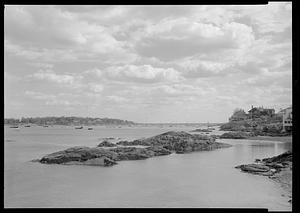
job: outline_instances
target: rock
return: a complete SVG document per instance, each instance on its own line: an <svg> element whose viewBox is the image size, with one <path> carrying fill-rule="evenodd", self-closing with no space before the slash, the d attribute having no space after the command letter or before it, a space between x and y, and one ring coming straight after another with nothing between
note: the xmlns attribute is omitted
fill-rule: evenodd
<svg viewBox="0 0 300 213"><path fill-rule="evenodd" d="M194 129L196 130L192 130L189 132L212 132L212 129Z"/></svg>
<svg viewBox="0 0 300 213"><path fill-rule="evenodd" d="M115 161L128 160L138 160L145 159L156 156L168 155L175 151L177 153L186 153L196 151L211 150L221 148L229 147L232 145L216 142L213 137L197 134L193 135L182 131L178 132L171 131L159 135L144 139L135 140L131 142L125 141L121 141L116 144L111 143L107 141L104 141L98 145L98 147L91 148L87 147L74 147L47 155L43 157L39 161L40 163L51 164L83 165L111 166L117 163ZM148 146L143 148L129 147L133 145L137 145ZM117 146L119 145L123 145L123 147ZM103 147L110 147L108 148L101 148Z"/></svg>
<svg viewBox="0 0 300 213"><path fill-rule="evenodd" d="M290 151L288 151L284 153L277 156L272 157L270 158L266 158L261 161L264 161L266 163L283 163L281 164L285 163L292 162L292 152Z"/></svg>
<svg viewBox="0 0 300 213"><path fill-rule="evenodd" d="M93 158L82 162L78 161L72 161L64 163L66 165L82 165L99 166L112 166L118 163L114 162L116 161L109 159L111 158L104 157L101 157L97 158Z"/></svg>
<svg viewBox="0 0 300 213"><path fill-rule="evenodd" d="M250 134L249 134L245 132L227 132L229 133L225 133L220 136L221 139L245 139L250 137Z"/></svg>
<svg viewBox="0 0 300 213"><path fill-rule="evenodd" d="M261 163L242 165L237 166L234 168L238 168L245 172L248 172L254 174L266 175L273 179L275 177L271 176L276 174L274 173L279 173L283 169L287 168L291 168L292 164L292 153L289 151L282 154L270 158L266 158L261 160L257 159L255 161Z"/></svg>
<svg viewBox="0 0 300 213"><path fill-rule="evenodd" d="M283 164L279 163L266 163L267 166L277 169L285 168L285 166Z"/></svg>
<svg viewBox="0 0 300 213"><path fill-rule="evenodd" d="M50 154L43 157L40 161L41 163L54 164L60 164L69 162L73 161L77 161L82 162L90 159L97 158L106 157L112 160L116 160L117 156L117 154L108 150L107 150L100 148L79 147L73 147L68 149Z"/></svg>
<svg viewBox="0 0 300 213"><path fill-rule="evenodd" d="M157 156L168 155L172 153L171 151L165 148L158 146L150 146L152 147L147 147L146 149L154 152L154 156Z"/></svg>
<svg viewBox="0 0 300 213"><path fill-rule="evenodd" d="M220 143L216 143L214 138L209 136L196 134L190 134L186 132L182 131L177 132L173 131L171 131L152 137L141 140L140 139L138 144L142 145L151 146L160 146L171 151L175 151L177 153L184 153L194 151L207 150L211 150L217 148L219 148ZM224 147L226 146L221 146Z"/></svg>
<svg viewBox="0 0 300 213"><path fill-rule="evenodd" d="M117 155L117 160L136 160L147 159L147 158L155 156L155 155L154 151L145 149L145 148L127 147L118 147L116 148L110 149L110 151L115 152Z"/></svg>
<svg viewBox="0 0 300 213"><path fill-rule="evenodd" d="M99 143L97 147L116 147L117 145L113 143L106 141L101 142L100 145Z"/></svg>
<svg viewBox="0 0 300 213"><path fill-rule="evenodd" d="M259 164L248 164L246 165L240 165L240 167L239 168L243 171L256 173L254 172L267 172L271 169L267 166L266 166Z"/></svg>

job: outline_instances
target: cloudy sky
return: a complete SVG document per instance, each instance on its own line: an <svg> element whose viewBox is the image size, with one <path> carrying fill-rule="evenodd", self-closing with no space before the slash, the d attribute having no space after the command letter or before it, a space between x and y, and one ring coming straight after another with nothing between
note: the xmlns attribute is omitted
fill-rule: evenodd
<svg viewBox="0 0 300 213"><path fill-rule="evenodd" d="M5 117L52 116L85 116L118 118L141 122L226 122L234 109L238 107L247 110L253 105L271 107L277 109L291 105L292 87L292 52L292 3L281 2L257 6L41 6L6 6L4 16L5 48L4 63Z"/></svg>

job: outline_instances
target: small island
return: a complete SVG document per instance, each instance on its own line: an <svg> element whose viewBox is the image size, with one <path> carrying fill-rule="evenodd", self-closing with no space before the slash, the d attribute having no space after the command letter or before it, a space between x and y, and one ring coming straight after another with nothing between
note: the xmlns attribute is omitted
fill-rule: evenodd
<svg viewBox="0 0 300 213"><path fill-rule="evenodd" d="M157 156L168 155L174 153L181 154L199 151L207 151L221 148L232 147L229 144L216 142L214 137L206 136L207 135L192 134L182 131L177 132L173 131L170 131L159 135L144 139L140 139L132 141L120 141L115 144L105 141L101 142L97 147L74 147L47 155L38 160L33 160L46 164L82 165L105 166L112 166L118 163L116 161L129 160L141 160ZM141 147L135 147L137 146L143 146Z"/></svg>

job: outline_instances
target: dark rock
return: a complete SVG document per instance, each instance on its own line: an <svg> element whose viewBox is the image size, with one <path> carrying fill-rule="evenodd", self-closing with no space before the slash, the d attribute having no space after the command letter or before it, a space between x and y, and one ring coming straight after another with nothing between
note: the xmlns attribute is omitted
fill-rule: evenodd
<svg viewBox="0 0 300 213"><path fill-rule="evenodd" d="M69 162L73 161L77 161L81 162L86 161L90 159L97 158L106 157L111 159L112 160L116 160L117 158L117 154L108 150L107 150L100 148L79 147L73 147L68 149L50 154L43 157L40 161L41 163L54 164L60 164Z"/></svg>
<svg viewBox="0 0 300 213"><path fill-rule="evenodd" d="M145 148L127 147L116 147L118 148L113 148L109 150L117 154L117 156L116 160L136 160L147 159L147 158L155 156L155 155L154 151L145 149Z"/></svg>
<svg viewBox="0 0 300 213"><path fill-rule="evenodd" d="M280 172L282 169L287 168L291 168L292 162L292 152L288 151L284 153L274 157L262 159L263 160L256 159L256 162L260 162L261 163L253 164L241 165L234 167L242 170L242 171L254 174L258 174L263 175L270 176L270 178L276 173Z"/></svg>
<svg viewBox="0 0 300 213"><path fill-rule="evenodd" d="M266 166L259 164L250 164L246 165L241 165L240 168L242 171L255 172L267 172L271 169L267 166Z"/></svg>
<svg viewBox="0 0 300 213"><path fill-rule="evenodd" d="M87 165L110 166L117 163L114 161L129 160L137 160L146 159L151 157L171 154L172 152L181 153L186 153L196 151L211 150L221 148L229 147L232 145L216 142L213 137L197 134L193 135L182 131L178 132L171 131L156 136L144 139L135 140L131 142L123 141L118 142L117 145L123 145L123 148L107 141L104 141L94 148L84 147L74 147L47 155L38 161L47 164ZM129 147L133 145L137 145L148 146L144 148ZM100 147L110 147L108 150Z"/></svg>
<svg viewBox="0 0 300 213"><path fill-rule="evenodd" d="M157 146L150 146L152 147L147 147L146 149L154 152L154 156L157 156L168 155L172 153L170 150L163 147Z"/></svg>
<svg viewBox="0 0 300 213"><path fill-rule="evenodd" d="M224 139L246 139L252 136L253 136L253 134L245 132L228 132L223 134L219 137L221 138Z"/></svg>
<svg viewBox="0 0 300 213"><path fill-rule="evenodd" d="M288 151L284 153L277 156L276 156L269 158L262 159L262 161L266 162L267 163L285 163L292 162L292 152L290 151Z"/></svg>
<svg viewBox="0 0 300 213"><path fill-rule="evenodd" d="M106 141L101 142L100 145L99 143L97 147L116 147L117 145L113 143Z"/></svg>
<svg viewBox="0 0 300 213"><path fill-rule="evenodd" d="M98 158L94 158L84 161L80 162L82 161L70 161L62 164L67 165L82 165L99 166L112 166L118 163L114 162L116 161L109 159L111 158L104 157L100 157Z"/></svg>

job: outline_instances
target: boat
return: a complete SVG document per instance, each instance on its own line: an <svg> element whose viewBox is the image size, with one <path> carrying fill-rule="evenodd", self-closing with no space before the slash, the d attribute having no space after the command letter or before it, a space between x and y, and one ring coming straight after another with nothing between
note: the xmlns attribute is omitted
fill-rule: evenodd
<svg viewBox="0 0 300 213"><path fill-rule="evenodd" d="M75 127L75 129L83 129L83 127L81 126L79 127Z"/></svg>
<svg viewBox="0 0 300 213"><path fill-rule="evenodd" d="M88 128L88 130L93 130L93 128Z"/></svg>
<svg viewBox="0 0 300 213"><path fill-rule="evenodd" d="M30 125L26 125L23 127L32 127Z"/></svg>
<svg viewBox="0 0 300 213"><path fill-rule="evenodd" d="M19 126L10 126L10 128L19 128Z"/></svg>

